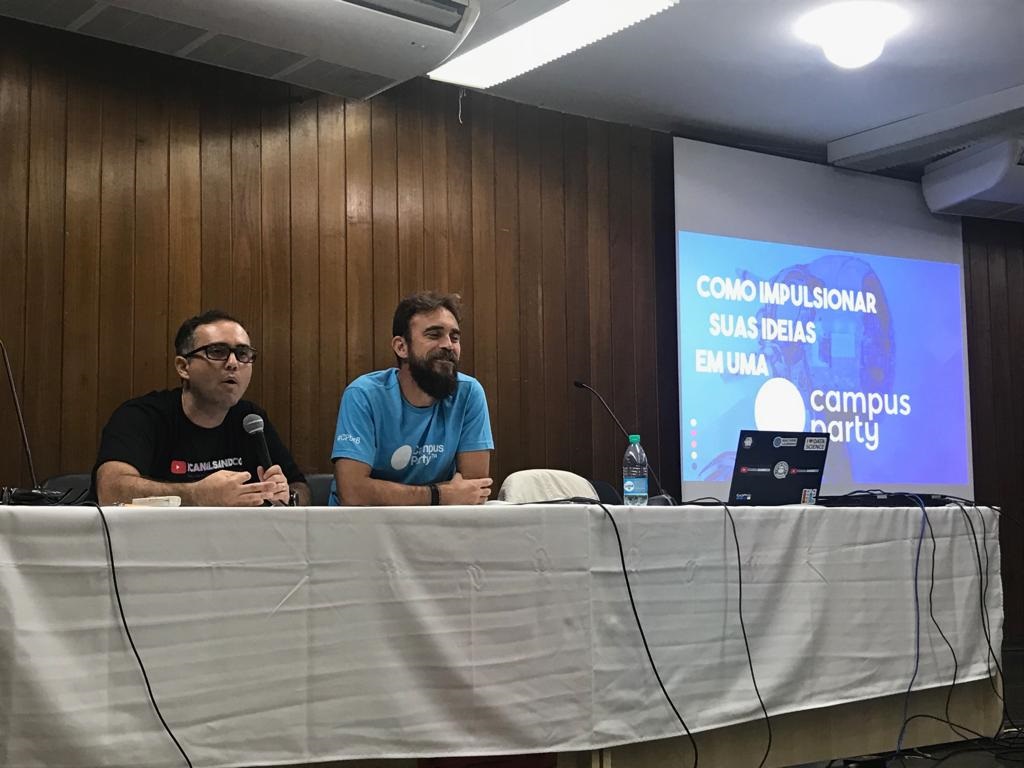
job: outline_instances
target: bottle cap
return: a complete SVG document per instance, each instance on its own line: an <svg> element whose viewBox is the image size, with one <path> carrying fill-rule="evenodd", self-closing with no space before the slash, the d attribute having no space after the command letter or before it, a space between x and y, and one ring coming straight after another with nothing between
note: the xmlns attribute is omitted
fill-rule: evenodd
<svg viewBox="0 0 1024 768"><path fill-rule="evenodd" d="M636 444L640 443L640 435L636 434L629 435L629 440L630 444Z"/></svg>

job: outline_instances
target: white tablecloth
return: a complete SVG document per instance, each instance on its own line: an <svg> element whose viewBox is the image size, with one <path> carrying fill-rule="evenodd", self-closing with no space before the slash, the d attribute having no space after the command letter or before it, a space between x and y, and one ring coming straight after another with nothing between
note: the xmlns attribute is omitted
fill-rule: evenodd
<svg viewBox="0 0 1024 768"><path fill-rule="evenodd" d="M196 766L231 766L358 758L580 750L665 737L681 732L650 671L626 596L613 529L598 506L491 506L424 509L107 509L125 613L165 717ZM0 766L179 766L181 760L153 713L117 614L99 517L95 508L0 508ZM775 714L903 692L910 680L915 658L914 565L922 516L916 509L830 509L790 507L734 509L743 563L743 607L757 678L770 712ZM732 536L721 508L614 508L641 619L667 687L693 731L759 718L739 626L736 560ZM929 510L937 542L933 612L957 653L961 681L989 675L975 547L959 508ZM932 545L926 535L920 559L920 664L916 689L949 684L953 662L927 614ZM1001 647L1002 611L997 522L992 510L971 510L987 581L986 600L993 648Z"/></svg>

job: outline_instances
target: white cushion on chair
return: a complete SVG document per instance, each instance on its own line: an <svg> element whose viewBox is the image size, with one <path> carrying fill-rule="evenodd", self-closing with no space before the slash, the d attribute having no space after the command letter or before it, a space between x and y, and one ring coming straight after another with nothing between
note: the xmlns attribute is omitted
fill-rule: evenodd
<svg viewBox="0 0 1024 768"><path fill-rule="evenodd" d="M497 500L512 503L524 503L548 501L578 497L598 499L597 492L588 480L571 472L554 469L528 469L513 473L505 479L498 494Z"/></svg>

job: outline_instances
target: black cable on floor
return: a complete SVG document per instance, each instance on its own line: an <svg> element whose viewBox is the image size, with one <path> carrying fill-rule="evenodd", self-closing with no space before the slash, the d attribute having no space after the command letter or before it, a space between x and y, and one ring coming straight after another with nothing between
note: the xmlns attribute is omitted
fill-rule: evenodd
<svg viewBox="0 0 1024 768"><path fill-rule="evenodd" d="M88 502L85 506L92 506L98 511L104 534L105 541L114 593L120 615L121 623L142 675L150 701L158 718L164 729L173 742L189 768L193 768L193 764L167 723L158 705L143 662L131 634L124 610L118 586L112 540L108 524L103 510L99 504Z"/></svg>

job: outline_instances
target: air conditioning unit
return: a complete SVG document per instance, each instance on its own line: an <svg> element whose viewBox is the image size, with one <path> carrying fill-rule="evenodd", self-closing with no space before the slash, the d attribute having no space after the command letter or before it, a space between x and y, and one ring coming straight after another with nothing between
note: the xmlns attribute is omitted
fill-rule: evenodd
<svg viewBox="0 0 1024 768"><path fill-rule="evenodd" d="M938 213L1024 222L1024 166L1021 159L1024 154L1024 140L1016 138L976 146L958 152L926 166L921 183L926 203L932 212Z"/></svg>
<svg viewBox="0 0 1024 768"><path fill-rule="evenodd" d="M0 0L0 14L115 42L361 100L404 81L427 73L447 58L465 39L479 15L479 0L238 0Z"/></svg>

